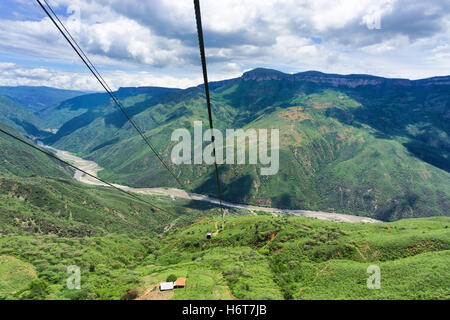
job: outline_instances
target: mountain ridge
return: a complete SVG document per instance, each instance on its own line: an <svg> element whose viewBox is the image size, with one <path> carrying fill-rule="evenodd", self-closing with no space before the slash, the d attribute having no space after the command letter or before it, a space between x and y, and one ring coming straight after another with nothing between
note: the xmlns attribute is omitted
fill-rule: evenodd
<svg viewBox="0 0 450 320"><path fill-rule="evenodd" d="M0 86L0 95L4 95L13 101L21 105L25 108L35 113L43 110L44 109L68 99L90 93L85 91L72 90L62 89L45 86Z"/></svg>
<svg viewBox="0 0 450 320"><path fill-rule="evenodd" d="M239 79L250 80L279 80L302 81L313 81L314 77L346 79L353 80L374 80L392 82L399 84L407 84L407 83L419 85L429 84L442 85L446 85L450 84L450 75L434 76L412 80L407 78L395 78L379 76L368 74L348 74L328 73L315 70L310 70L293 73L288 73L275 69L260 67L243 72L241 76L208 82L210 88L214 89L218 87L232 83ZM103 94L103 91L91 91L71 90L47 86L0 86L0 95L4 90L13 89L47 89L71 92L78 95L64 100L68 100L80 96L94 94ZM130 86L120 87L114 91L115 93L130 91L143 92L147 90L158 89L164 89L176 91L180 91L196 87L204 87L203 83L184 89L173 87L167 87L146 85L140 86ZM6 93L2 95L10 98Z"/></svg>
<svg viewBox="0 0 450 320"><path fill-rule="evenodd" d="M391 84L404 86L419 85L450 85L450 76L439 76L422 79L413 80L400 78L388 78L364 74L349 74L345 75L337 74L330 74L312 70L308 71L289 74L273 69L257 68L246 72L241 76L244 81L254 80L257 81L278 80L301 81L306 81L320 83L327 83L336 86L344 86L353 87L367 85L372 85Z"/></svg>

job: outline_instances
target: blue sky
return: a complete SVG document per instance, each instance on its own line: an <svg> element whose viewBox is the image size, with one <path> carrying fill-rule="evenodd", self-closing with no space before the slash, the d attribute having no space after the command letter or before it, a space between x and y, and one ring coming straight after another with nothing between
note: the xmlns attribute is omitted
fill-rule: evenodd
<svg viewBox="0 0 450 320"><path fill-rule="evenodd" d="M300 72L310 70L341 74L360 73L415 79L450 74L450 1L444 0L317 0L313 1L299 0L221 0L201 0L206 49L210 79L219 80L239 76L247 70L257 67L268 67L287 72ZM192 0L126 0L48 0L68 28L113 88L150 85L185 88L202 82ZM45 85L67 89L100 90L98 85L34 0L1 0L0 5L0 85Z"/></svg>

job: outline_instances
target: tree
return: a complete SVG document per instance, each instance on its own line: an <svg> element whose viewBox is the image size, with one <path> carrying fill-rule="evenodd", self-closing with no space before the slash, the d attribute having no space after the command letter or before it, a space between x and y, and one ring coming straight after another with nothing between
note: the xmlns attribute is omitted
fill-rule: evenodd
<svg viewBox="0 0 450 320"><path fill-rule="evenodd" d="M168 276L166 281L169 282L175 282L177 280L177 276L173 274L172 274Z"/></svg>
<svg viewBox="0 0 450 320"><path fill-rule="evenodd" d="M48 284L46 280L39 278L37 278L32 281L29 286L29 292L30 290L29 297L32 299L44 299L48 293Z"/></svg>

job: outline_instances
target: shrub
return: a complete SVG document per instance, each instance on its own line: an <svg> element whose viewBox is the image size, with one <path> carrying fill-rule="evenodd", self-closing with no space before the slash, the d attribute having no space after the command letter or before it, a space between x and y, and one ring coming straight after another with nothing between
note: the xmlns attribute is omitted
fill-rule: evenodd
<svg viewBox="0 0 450 320"><path fill-rule="evenodd" d="M173 274L172 274L168 276L166 280L168 282L175 282L177 280L177 276Z"/></svg>
<svg viewBox="0 0 450 320"><path fill-rule="evenodd" d="M132 290L128 290L122 297L122 300L133 300L138 297L138 290L136 289L130 289Z"/></svg>
<svg viewBox="0 0 450 320"><path fill-rule="evenodd" d="M44 299L45 297L48 293L48 284L46 280L39 278L37 278L30 283L29 288L30 293L29 294L29 298L34 299Z"/></svg>

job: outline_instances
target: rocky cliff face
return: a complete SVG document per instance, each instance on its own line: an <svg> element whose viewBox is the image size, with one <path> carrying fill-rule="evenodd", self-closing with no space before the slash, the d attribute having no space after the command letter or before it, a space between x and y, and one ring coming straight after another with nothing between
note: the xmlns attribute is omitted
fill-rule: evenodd
<svg viewBox="0 0 450 320"><path fill-rule="evenodd" d="M280 81L284 80L291 81L300 81L313 82L319 84L324 84L336 87L344 87L355 88L361 86L380 86L384 85L391 86L403 86L407 87L412 86L448 85L450 85L450 76L442 77L437 77L426 79L417 80L399 79L391 79L366 75L347 75L327 74L315 71L311 71L294 74L288 74L273 70L260 68L244 73L242 77L243 81L266 81L273 80Z"/></svg>
<svg viewBox="0 0 450 320"><path fill-rule="evenodd" d="M418 85L424 86L437 85L450 85L450 76L446 76L444 77L436 77L425 79L423 79L414 81L412 81Z"/></svg>

